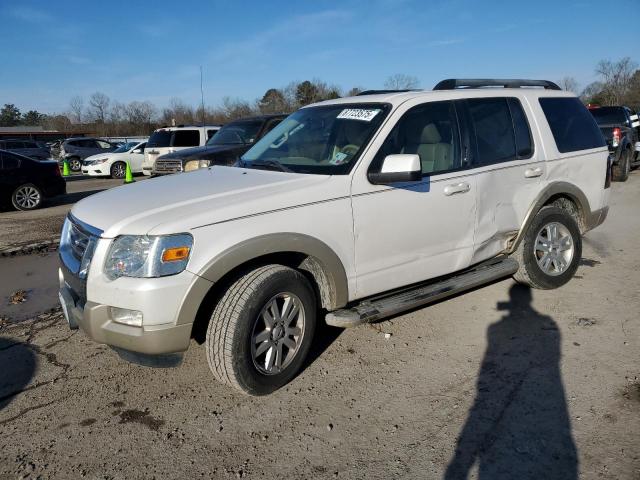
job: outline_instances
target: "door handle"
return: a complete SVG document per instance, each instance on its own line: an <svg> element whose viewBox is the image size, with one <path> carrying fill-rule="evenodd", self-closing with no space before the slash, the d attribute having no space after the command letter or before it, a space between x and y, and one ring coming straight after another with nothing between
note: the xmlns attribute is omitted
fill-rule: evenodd
<svg viewBox="0 0 640 480"><path fill-rule="evenodd" d="M444 189L444 193L446 196L450 196L459 193L465 193L469 191L470 190L470 186L469 184L465 182L460 183L446 186Z"/></svg>
<svg viewBox="0 0 640 480"><path fill-rule="evenodd" d="M534 168L525 170L524 174L526 178L532 178L539 177L541 176L543 172L542 168L538 167Z"/></svg>

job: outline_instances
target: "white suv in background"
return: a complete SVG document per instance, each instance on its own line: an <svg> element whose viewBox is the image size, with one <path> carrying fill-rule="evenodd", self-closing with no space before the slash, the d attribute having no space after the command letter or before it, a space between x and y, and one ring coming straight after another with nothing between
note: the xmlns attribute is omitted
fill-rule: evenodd
<svg viewBox="0 0 640 480"><path fill-rule="evenodd" d="M559 288L573 277L581 257L581 235L602 223L608 212L610 161L606 144L592 116L578 98L547 81L501 80L445 80L432 91L385 92L327 101L306 107L289 116L244 154L238 167L212 167L113 189L77 202L65 222L61 240L60 299L71 328L80 327L93 340L113 346L126 357L140 362L174 360L195 340L204 344L211 371L218 380L253 395L267 394L289 382L301 368L313 340L318 320L336 326L351 327L411 309L507 276L536 288Z"/></svg>
<svg viewBox="0 0 640 480"><path fill-rule="evenodd" d="M144 175L151 176L155 160L160 156L187 148L202 146L222 127L218 125L192 126L179 125L174 127L165 127L155 130L148 140L144 153L144 158L142 167Z"/></svg>
<svg viewBox="0 0 640 480"><path fill-rule="evenodd" d="M125 177L127 162L131 169L132 173L141 173L144 156L144 150L146 145L146 141L135 141L133 142L127 142L111 152L100 154L90 156L83 160L81 169L82 173L91 176L110 176L115 179L121 179Z"/></svg>

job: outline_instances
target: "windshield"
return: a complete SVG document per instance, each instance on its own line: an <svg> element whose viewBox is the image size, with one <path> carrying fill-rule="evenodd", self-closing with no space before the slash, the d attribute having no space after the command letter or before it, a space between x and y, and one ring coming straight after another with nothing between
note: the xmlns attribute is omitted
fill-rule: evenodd
<svg viewBox="0 0 640 480"><path fill-rule="evenodd" d="M207 141L207 145L249 144L254 143L263 121L247 121L245 122L236 122L225 125Z"/></svg>
<svg viewBox="0 0 640 480"><path fill-rule="evenodd" d="M158 130L153 133L149 139L147 143L147 147L170 147L171 137L172 136L171 131L167 130Z"/></svg>
<svg viewBox="0 0 640 480"><path fill-rule="evenodd" d="M129 142L119 146L115 151L114 149L114 153L119 153L126 152L137 145L139 143L137 142Z"/></svg>
<svg viewBox="0 0 640 480"><path fill-rule="evenodd" d="M626 123L626 117L622 108L614 107L600 107L589 110L599 125L617 124L620 125Z"/></svg>
<svg viewBox="0 0 640 480"><path fill-rule="evenodd" d="M348 174L361 152L389 112L390 105L379 104L345 104L304 108L289 116L251 148L241 159L241 166L263 168L277 162L282 168L293 172L334 175Z"/></svg>

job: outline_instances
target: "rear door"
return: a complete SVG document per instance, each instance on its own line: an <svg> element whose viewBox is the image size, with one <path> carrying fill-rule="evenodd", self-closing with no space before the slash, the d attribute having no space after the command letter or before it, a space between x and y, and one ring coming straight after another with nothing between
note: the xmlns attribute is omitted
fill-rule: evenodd
<svg viewBox="0 0 640 480"><path fill-rule="evenodd" d="M531 205L541 189L541 180L545 175L545 163L541 148L536 148L527 117L528 106L518 97L493 97L489 98L471 98L458 102L464 127L469 133L470 159L476 173L477 207L473 262L477 263L496 255L506 249L508 240L517 233Z"/></svg>

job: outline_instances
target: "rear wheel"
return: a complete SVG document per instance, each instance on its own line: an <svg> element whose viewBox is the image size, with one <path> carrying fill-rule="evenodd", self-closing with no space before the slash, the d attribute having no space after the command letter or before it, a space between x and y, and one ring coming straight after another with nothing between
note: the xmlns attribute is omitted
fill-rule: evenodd
<svg viewBox="0 0 640 480"><path fill-rule="evenodd" d="M622 153L618 163L612 166L612 179L615 181L623 182L627 180L629 175L631 163L631 149L625 149Z"/></svg>
<svg viewBox="0 0 640 480"><path fill-rule="evenodd" d="M125 163L121 162L115 162L111 167L110 174L111 172L111 177L115 179L121 179L125 177L126 170L126 166Z"/></svg>
<svg viewBox="0 0 640 480"><path fill-rule="evenodd" d="M81 170L81 163L80 159L76 157L68 158L68 162L70 170L74 172L77 172Z"/></svg>
<svg viewBox="0 0 640 480"><path fill-rule="evenodd" d="M519 262L520 266L514 277L516 281L540 289L553 289L562 286L572 278L576 271L581 257L581 237L578 225L573 217L565 210L550 206L541 209L537 214L528 229L514 254L514 258Z"/></svg>
<svg viewBox="0 0 640 480"><path fill-rule="evenodd" d="M245 274L230 286L217 304L212 314L206 336L206 352L211 371L218 380L251 395L262 395L270 393L288 383L299 371L309 350L316 326L316 302L314 292L308 280L299 271L280 265L267 265Z"/></svg>
<svg viewBox="0 0 640 480"><path fill-rule="evenodd" d="M41 205L43 197L39 188L33 184L29 183L17 187L12 194L11 201L12 199L12 205L18 210L32 210L37 208Z"/></svg>

